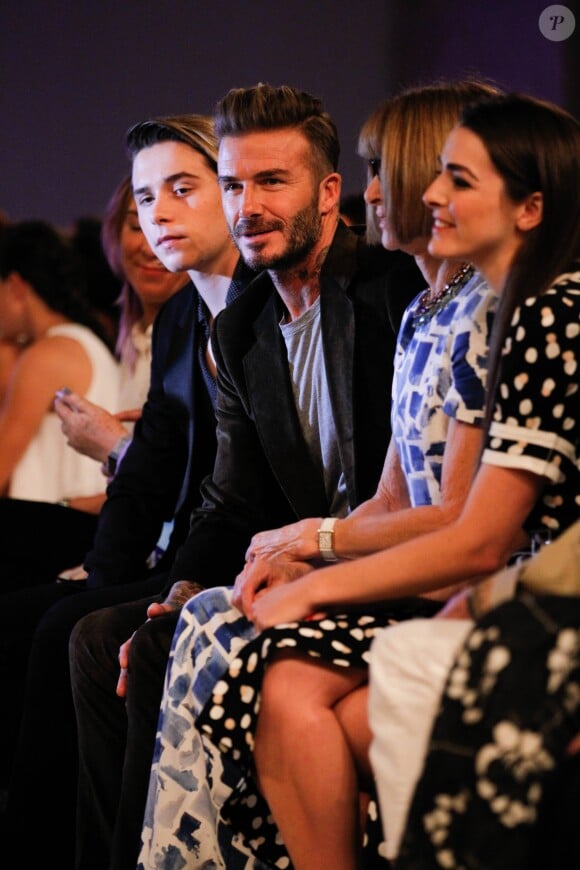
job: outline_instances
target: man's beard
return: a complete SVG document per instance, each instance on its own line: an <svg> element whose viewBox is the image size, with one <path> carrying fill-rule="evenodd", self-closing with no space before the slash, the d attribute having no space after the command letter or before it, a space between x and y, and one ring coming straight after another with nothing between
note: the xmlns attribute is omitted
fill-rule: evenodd
<svg viewBox="0 0 580 870"><path fill-rule="evenodd" d="M260 270L285 271L293 268L300 264L312 250L320 238L322 221L318 209L317 199L297 213L286 227L286 233L284 223L277 220L266 221L259 218L252 218L240 219L231 234L247 265L256 271ZM239 237L248 232L272 231L277 230L282 232L287 243L285 250L278 254L268 255L264 254L259 250L242 253L239 243Z"/></svg>

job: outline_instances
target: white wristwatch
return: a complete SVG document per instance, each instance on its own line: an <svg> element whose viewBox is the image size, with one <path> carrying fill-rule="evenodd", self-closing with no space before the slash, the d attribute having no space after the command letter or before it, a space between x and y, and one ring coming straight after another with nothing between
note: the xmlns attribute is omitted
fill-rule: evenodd
<svg viewBox="0 0 580 870"><path fill-rule="evenodd" d="M337 517L328 517L323 519L321 525L317 531L318 539L318 547L320 556L324 561L331 562L339 561L334 551L334 529Z"/></svg>

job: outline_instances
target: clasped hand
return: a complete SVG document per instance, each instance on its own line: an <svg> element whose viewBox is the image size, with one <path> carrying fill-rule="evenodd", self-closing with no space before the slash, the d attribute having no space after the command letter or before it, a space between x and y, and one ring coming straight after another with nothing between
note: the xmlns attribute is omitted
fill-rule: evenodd
<svg viewBox="0 0 580 870"><path fill-rule="evenodd" d="M246 552L246 563L243 570L236 578L233 595L233 604L261 629L272 625L305 617L310 613L305 597L296 590L287 588L312 570L310 562L318 556L317 531L320 525L320 519L309 518L276 529L260 532L254 535Z"/></svg>
<svg viewBox="0 0 580 870"><path fill-rule="evenodd" d="M234 605L240 609L248 619L252 619L252 608L256 599L275 587L281 586L291 583L311 570L311 566L307 563L280 558L251 557L251 560L246 562L244 568L236 578L232 600Z"/></svg>

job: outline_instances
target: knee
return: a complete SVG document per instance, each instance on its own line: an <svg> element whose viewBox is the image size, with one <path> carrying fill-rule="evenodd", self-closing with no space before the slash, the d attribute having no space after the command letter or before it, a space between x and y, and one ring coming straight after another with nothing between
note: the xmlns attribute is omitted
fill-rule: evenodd
<svg viewBox="0 0 580 870"><path fill-rule="evenodd" d="M297 733L314 725L319 720L321 711L324 706L322 699L308 690L302 661L281 658L275 661L266 669L262 683L260 710L260 723L272 728L277 734L287 731Z"/></svg>
<svg viewBox="0 0 580 870"><path fill-rule="evenodd" d="M295 690L293 679L294 671L294 663L280 659L271 663L265 670L262 685L262 706L267 703L272 709L283 708L291 699Z"/></svg>
<svg viewBox="0 0 580 870"><path fill-rule="evenodd" d="M177 612L153 618L145 622L136 629L132 637L129 655L129 669L131 673L146 670L152 678L163 680L173 637L179 614Z"/></svg>
<svg viewBox="0 0 580 870"><path fill-rule="evenodd" d="M104 668L117 667L118 663L119 640L115 632L112 632L107 617L109 608L89 613L79 619L72 628L69 639L69 661L73 676L90 662L92 672L95 663L100 662Z"/></svg>
<svg viewBox="0 0 580 870"><path fill-rule="evenodd" d="M98 618L100 614L97 612L95 613L90 613L77 621L71 632L69 643L69 650L77 649L81 650L91 646L96 635L95 630L95 626L99 620Z"/></svg>

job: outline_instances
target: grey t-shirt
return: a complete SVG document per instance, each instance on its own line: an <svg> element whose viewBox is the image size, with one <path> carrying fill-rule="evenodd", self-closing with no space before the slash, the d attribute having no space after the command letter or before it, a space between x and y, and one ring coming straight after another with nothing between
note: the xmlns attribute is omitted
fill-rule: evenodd
<svg viewBox="0 0 580 870"><path fill-rule="evenodd" d="M312 457L322 472L331 515L341 517L349 512L345 481L340 459L330 398L322 342L320 315L320 297L312 306L297 319L287 324L280 324L280 329L286 345L293 391L301 427Z"/></svg>

